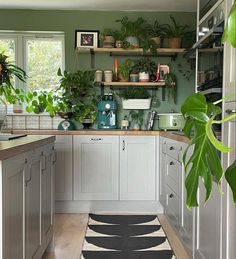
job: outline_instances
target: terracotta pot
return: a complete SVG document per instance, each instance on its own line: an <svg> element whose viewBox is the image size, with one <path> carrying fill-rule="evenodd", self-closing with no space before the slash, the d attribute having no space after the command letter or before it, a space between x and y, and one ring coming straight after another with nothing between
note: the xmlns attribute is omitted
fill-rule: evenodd
<svg viewBox="0 0 236 259"><path fill-rule="evenodd" d="M169 38L169 48L181 48L182 39L180 38Z"/></svg>
<svg viewBox="0 0 236 259"><path fill-rule="evenodd" d="M104 49L105 47L108 48L113 48L115 45L115 40L113 36L105 36L104 38L103 45Z"/></svg>
<svg viewBox="0 0 236 259"><path fill-rule="evenodd" d="M124 77L121 75L119 75L119 81L122 82L128 82L129 81L129 77Z"/></svg>

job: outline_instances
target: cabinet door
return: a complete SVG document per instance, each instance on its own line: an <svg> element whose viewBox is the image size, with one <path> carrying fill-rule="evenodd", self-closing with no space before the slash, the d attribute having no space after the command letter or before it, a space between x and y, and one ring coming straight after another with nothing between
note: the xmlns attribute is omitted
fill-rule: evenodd
<svg viewBox="0 0 236 259"><path fill-rule="evenodd" d="M155 137L151 136L128 136L126 137L121 137L120 148L120 200L155 200L155 148Z"/></svg>
<svg viewBox="0 0 236 259"><path fill-rule="evenodd" d="M204 206L205 193L204 189L203 184L200 184L199 193L200 206L195 210L197 210L196 225L197 229L196 230L196 243L195 258L197 259L201 258L202 259L214 258L219 259L220 257L220 229L221 221L220 223L221 207L221 198L216 184L213 185L213 188L211 198L208 202L206 206Z"/></svg>
<svg viewBox="0 0 236 259"><path fill-rule="evenodd" d="M61 200L72 200L72 162L73 164L72 157L73 159L72 152L72 136L64 135L66 136L60 135L62 136L56 136L56 138L55 147L57 151L57 161L55 171L55 199L60 201Z"/></svg>
<svg viewBox="0 0 236 259"><path fill-rule="evenodd" d="M160 201L164 208L166 207L166 169L167 171L166 164L166 139L162 137L160 139L160 157L159 162L160 160L159 169L160 187L159 186L160 192Z"/></svg>
<svg viewBox="0 0 236 259"><path fill-rule="evenodd" d="M223 182L223 193L224 191L222 206L223 206L222 211L222 218L223 224L222 233L223 239L222 237L223 243L223 254L222 258L227 259L236 258L236 207L233 201L233 197L232 192L229 186L226 182ZM224 169L228 168L236 159L236 118L224 124L223 133L224 131L223 138L223 142L229 146L234 147L234 149L232 152L224 154L223 161ZM236 102L233 102L225 104L225 110L229 109L232 110L236 110Z"/></svg>
<svg viewBox="0 0 236 259"><path fill-rule="evenodd" d="M40 194L40 172L41 174L40 167L40 161L41 149L37 149L29 154L29 157L25 172L25 259L32 259L38 250L40 246L40 201L41 203Z"/></svg>
<svg viewBox="0 0 236 259"><path fill-rule="evenodd" d="M45 145L43 153L41 157L41 197L42 201L41 205L42 209L41 217L42 225L41 229L42 243L43 243L52 227L53 223L53 170L54 169L53 162L53 145Z"/></svg>
<svg viewBox="0 0 236 259"><path fill-rule="evenodd" d="M74 200L118 200L118 185L119 163L119 136L74 136L73 154L74 156Z"/></svg>
<svg viewBox="0 0 236 259"><path fill-rule="evenodd" d="M2 170L3 178L2 191L3 221L2 225L3 227L3 259L11 259L15 258L20 259L25 259L24 248L24 231L23 227L24 213L23 209L24 207L24 171L25 167L26 153L9 159L2 162Z"/></svg>

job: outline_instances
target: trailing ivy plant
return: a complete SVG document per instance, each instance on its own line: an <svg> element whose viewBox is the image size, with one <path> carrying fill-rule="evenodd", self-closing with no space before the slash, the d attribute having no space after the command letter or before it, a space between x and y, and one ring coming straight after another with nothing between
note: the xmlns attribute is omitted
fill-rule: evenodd
<svg viewBox="0 0 236 259"><path fill-rule="evenodd" d="M187 98L187 99L182 106L181 110L186 120L184 131L185 135L191 139L191 142L184 154L183 160L187 174L185 185L187 192L187 199L186 203L189 208L198 206L197 193L200 179L202 180L206 190L205 202L207 202L210 197L212 190L213 182L216 182L219 186L224 176L229 184L233 193L234 201L236 204L236 159L224 174L221 163L220 156L218 151L223 152L223 153L232 151L231 147L226 146L220 141L216 137L213 127L214 124L220 124L236 118L236 114L233 114L221 120L216 119L219 114L221 114L221 109L217 104L223 100L221 100L214 103L207 102L205 96L197 93ZM187 158L188 151L191 146L193 146L193 151L191 156Z"/></svg>

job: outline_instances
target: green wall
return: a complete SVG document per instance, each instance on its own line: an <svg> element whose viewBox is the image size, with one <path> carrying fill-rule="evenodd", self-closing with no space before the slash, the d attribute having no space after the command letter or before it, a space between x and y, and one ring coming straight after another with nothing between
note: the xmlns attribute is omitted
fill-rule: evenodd
<svg viewBox="0 0 236 259"><path fill-rule="evenodd" d="M101 31L105 28L119 28L119 24L114 21L123 17L123 16L127 16L132 19L136 19L138 17L142 17L148 21L151 22L158 18L160 23L169 23L170 21L169 17L170 13L164 12L126 12L90 11L68 10L51 10L47 11L43 10L0 10L0 15L1 21L0 30L40 31L61 31L65 32L65 56L66 70L86 69L90 69L90 56L85 54L76 55L74 48L75 29L82 29L99 30ZM178 76L178 102L176 106L171 100L162 101L161 94L162 90L158 90L156 94L160 102L158 106L151 108L161 112L167 112L173 109L176 111L180 111L181 104L187 96L191 95L194 91L194 70L190 79L191 80L186 80L182 74L178 70L178 64L181 64L183 71L189 70L190 66L186 59L183 59L180 54L174 62L169 58L154 58L155 61L162 64L170 64L172 71ZM114 58L106 54L100 54L95 56L96 65L95 69L114 69ZM184 24L188 24L191 28L195 28L196 22L196 17L195 13L176 13L171 13L178 21ZM123 118L123 112L121 111L118 116ZM119 56L120 61L124 59Z"/></svg>

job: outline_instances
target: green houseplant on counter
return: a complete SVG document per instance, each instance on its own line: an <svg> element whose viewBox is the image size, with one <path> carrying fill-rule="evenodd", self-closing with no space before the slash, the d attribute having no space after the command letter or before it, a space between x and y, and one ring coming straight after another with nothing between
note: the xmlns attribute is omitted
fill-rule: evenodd
<svg viewBox="0 0 236 259"><path fill-rule="evenodd" d="M144 113L143 110L141 110L137 111L131 110L129 114L131 118L133 125L133 130L140 130L142 126L143 122L143 117Z"/></svg>
<svg viewBox="0 0 236 259"><path fill-rule="evenodd" d="M233 114L221 120L217 120L216 117L222 112L220 107L217 104L223 100L213 103L207 102L205 96L198 93L189 97L182 106L181 111L186 120L184 131L185 135L191 139L191 143L185 152L183 159L187 175L185 182L185 186L187 191L187 205L189 208L198 206L197 194L200 178L203 181L206 191L205 203L210 197L212 191L213 181L215 181L219 186L224 176L229 184L233 192L234 201L236 202L236 161L227 169L224 174L219 155L217 151L218 150L223 153L232 151L232 148L226 146L216 138L216 133L213 128L213 124L220 124L236 118L236 114ZM187 155L189 148L193 145L194 149L192 155L187 160Z"/></svg>

